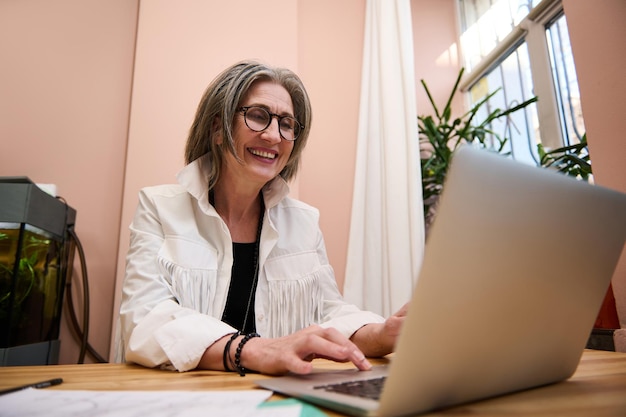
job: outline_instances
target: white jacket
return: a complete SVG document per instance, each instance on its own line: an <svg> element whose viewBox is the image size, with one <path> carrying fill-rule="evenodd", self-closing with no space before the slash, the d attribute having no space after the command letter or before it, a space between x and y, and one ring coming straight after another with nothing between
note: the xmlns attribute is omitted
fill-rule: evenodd
<svg viewBox="0 0 626 417"><path fill-rule="evenodd" d="M180 185L166 185L144 188L139 195L139 205L130 228L131 234L120 312L123 352L126 360L150 367L162 366L184 371L196 368L206 348L220 338L236 330L221 320L227 298L233 260L231 236L226 225L208 201L208 191L206 158L200 158L182 169L177 176ZM279 176L262 189L266 208L262 231L259 258L260 270L255 302L256 330L262 337L281 337L313 324L336 328L348 338L364 324L385 321L379 315L363 311L343 301L337 286L333 271L328 262L317 209L287 196L289 186Z"/></svg>

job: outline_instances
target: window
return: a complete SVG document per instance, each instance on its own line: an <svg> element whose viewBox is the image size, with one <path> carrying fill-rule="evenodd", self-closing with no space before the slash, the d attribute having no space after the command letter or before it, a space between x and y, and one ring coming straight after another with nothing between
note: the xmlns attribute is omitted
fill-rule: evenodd
<svg viewBox="0 0 626 417"><path fill-rule="evenodd" d="M564 144L568 145L580 142L585 131L580 102L580 97L571 47L569 40L567 25L564 14L547 26L547 38L555 87Z"/></svg>
<svg viewBox="0 0 626 417"><path fill-rule="evenodd" d="M500 120L491 128L511 139L506 149L515 159L531 164L538 164L537 144L541 143L548 149L579 143L585 131L580 104L580 98L566 21L560 0L457 0L461 26L461 45L467 76L460 87L467 92L470 104L474 104L490 92L500 89L484 108L485 112L498 108L509 108L535 96L539 98L538 102L512 114L507 120Z"/></svg>

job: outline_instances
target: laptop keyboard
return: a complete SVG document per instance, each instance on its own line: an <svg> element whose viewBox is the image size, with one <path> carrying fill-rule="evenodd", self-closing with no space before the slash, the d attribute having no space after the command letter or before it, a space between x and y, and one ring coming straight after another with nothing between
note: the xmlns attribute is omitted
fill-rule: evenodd
<svg viewBox="0 0 626 417"><path fill-rule="evenodd" d="M339 393L371 399L375 400L379 400L386 377L380 377L371 379L356 381L351 381L340 383L315 386L314 389L322 389L326 391Z"/></svg>

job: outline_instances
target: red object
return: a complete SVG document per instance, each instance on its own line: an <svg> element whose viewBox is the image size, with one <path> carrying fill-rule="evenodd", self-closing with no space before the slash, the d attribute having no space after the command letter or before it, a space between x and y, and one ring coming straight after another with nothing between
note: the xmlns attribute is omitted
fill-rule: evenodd
<svg viewBox="0 0 626 417"><path fill-rule="evenodd" d="M616 305L614 294L612 289L612 285L610 284L603 303L595 323L594 328L609 329L619 329L620 327L619 319L617 314Z"/></svg>

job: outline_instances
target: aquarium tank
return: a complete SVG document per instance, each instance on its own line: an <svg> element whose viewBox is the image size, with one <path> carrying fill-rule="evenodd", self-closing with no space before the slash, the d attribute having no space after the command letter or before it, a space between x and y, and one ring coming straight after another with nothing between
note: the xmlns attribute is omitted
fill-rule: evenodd
<svg viewBox="0 0 626 417"><path fill-rule="evenodd" d="M0 177L0 366L57 364L60 346L59 333L65 282L71 267L74 247L68 231L75 225L76 211L62 201L43 191L27 177Z"/></svg>

